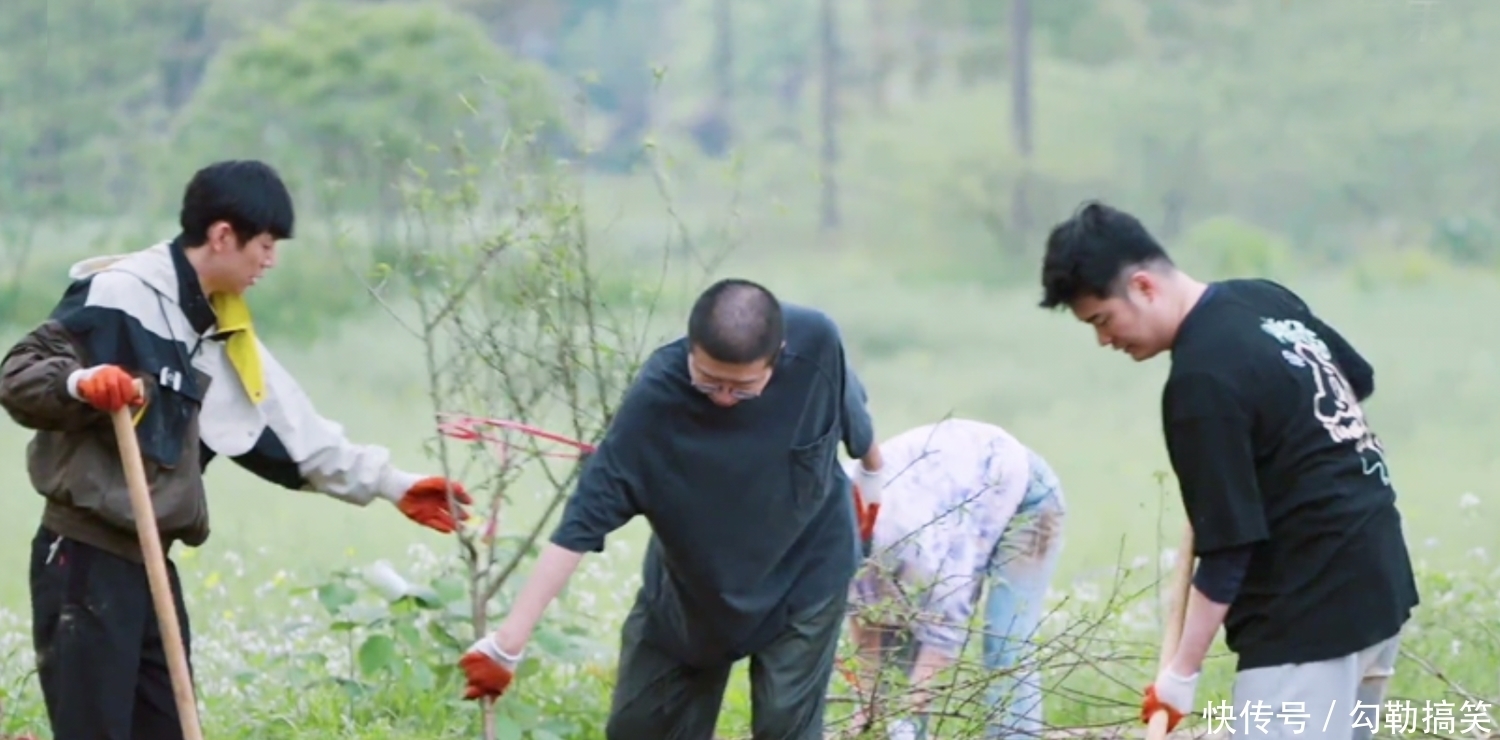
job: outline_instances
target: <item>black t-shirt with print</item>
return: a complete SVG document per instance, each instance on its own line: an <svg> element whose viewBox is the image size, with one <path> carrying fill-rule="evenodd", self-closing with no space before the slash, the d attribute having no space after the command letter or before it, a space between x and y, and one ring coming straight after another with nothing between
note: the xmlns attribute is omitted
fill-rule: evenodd
<svg viewBox="0 0 1500 740"><path fill-rule="evenodd" d="M1168 451L1194 531L1196 555L1250 545L1254 551L1242 586L1224 621L1228 646L1239 656L1239 670L1328 659L1356 652L1397 633L1419 599L1381 444L1366 422L1360 403L1373 392L1373 373L1368 363L1337 332L1315 317L1299 297L1272 281L1246 279L1215 283L1184 320L1173 347L1171 370L1163 392L1162 413Z"/></svg>

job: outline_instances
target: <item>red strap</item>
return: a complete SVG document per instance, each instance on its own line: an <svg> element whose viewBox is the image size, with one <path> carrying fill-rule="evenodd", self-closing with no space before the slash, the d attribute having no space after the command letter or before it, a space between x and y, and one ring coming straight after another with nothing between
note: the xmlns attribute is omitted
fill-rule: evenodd
<svg viewBox="0 0 1500 740"><path fill-rule="evenodd" d="M516 421L486 418L454 413L439 413L438 433L450 438L462 441L487 443L503 466L508 460L507 450L511 446L504 436L505 431L519 432L574 449L568 452L550 451L538 451L542 456L558 458L579 458L596 450L595 446ZM499 496L492 503L491 516L486 526L484 541L492 542L497 533ZM495 429L502 430L496 434Z"/></svg>
<svg viewBox="0 0 1500 740"><path fill-rule="evenodd" d="M439 432L451 438L467 441L489 441L503 444L504 440L486 432L485 427L519 432L574 448L581 454L552 453L548 456L561 457L578 457L595 451L595 446L533 426L514 421L479 417L454 413L443 413L438 415L440 420L438 426Z"/></svg>

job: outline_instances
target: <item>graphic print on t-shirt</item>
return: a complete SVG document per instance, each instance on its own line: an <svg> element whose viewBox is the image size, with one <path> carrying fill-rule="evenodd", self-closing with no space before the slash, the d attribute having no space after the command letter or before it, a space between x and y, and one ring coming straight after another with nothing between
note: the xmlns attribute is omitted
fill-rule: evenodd
<svg viewBox="0 0 1500 740"><path fill-rule="evenodd" d="M1313 404L1317 418L1335 442L1355 441L1355 449L1362 459L1365 474L1378 474L1384 484L1390 485L1390 478L1380 442L1367 425L1362 408L1351 386L1335 362L1325 342L1299 320L1262 318L1261 329L1289 348L1281 350L1283 357L1294 367L1309 368L1316 389Z"/></svg>

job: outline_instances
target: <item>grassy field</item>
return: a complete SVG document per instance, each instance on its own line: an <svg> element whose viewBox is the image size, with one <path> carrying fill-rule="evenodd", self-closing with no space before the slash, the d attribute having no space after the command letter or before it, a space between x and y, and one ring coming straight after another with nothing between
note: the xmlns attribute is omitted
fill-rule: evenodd
<svg viewBox="0 0 1500 740"><path fill-rule="evenodd" d="M852 164L849 227L838 242L809 239L805 221L813 185L790 175L780 183L760 169L745 176L757 193L777 192L793 206L785 217L770 197L746 198L741 246L717 272L761 279L789 301L816 305L838 320L883 436L952 414L999 423L1046 457L1063 479L1070 511L1062 566L1055 587L1060 595L1109 581L1119 564L1153 560L1174 542L1182 518L1175 491L1156 477L1169 468L1159 434L1159 391L1168 360L1139 365L1095 346L1092 333L1069 316L1038 310L1032 279L998 275L1000 261L940 244L975 242L901 195L882 194L883 178L862 171L900 169L900 162ZM315 495L279 490L220 460L208 474L215 533L202 551L179 554L211 682L204 691L216 737L292 737L314 725L330 736L439 737L409 729L416 726L464 735L440 718L451 704L414 690L377 707L339 694L283 695L266 668L260 682L232 680L250 658L299 637L270 627L319 618L315 604L291 592L338 569L386 559L408 574L429 569L455 552L451 541L416 528L383 502L362 511ZM1378 387L1367 412L1386 445L1410 541L1424 568L1489 573L1495 531L1500 530L1500 459L1493 454L1500 413L1500 356L1484 318L1497 301L1494 278L1439 269L1426 278L1373 283L1338 274L1297 273L1283 279L1371 359ZM342 423L352 439L389 445L401 466L428 469L421 445L434 434L415 343L378 314L346 325L336 338L281 354L325 415ZM0 449L10 460L0 468L0 572L17 574L0 582L1 678L16 713L1 729L18 730L39 711L28 672L26 556L41 505L25 478L23 429L0 424ZM630 594L646 529L637 521L617 536L618 550L579 580L559 611L583 614L607 646L617 626L618 606ZM728 209L731 185L715 185L702 167L676 184L689 195L683 210L710 219ZM597 181L599 212L659 213L640 181ZM654 216L619 221L605 242L626 253L667 233L669 224ZM931 122L901 120L858 132L853 148L872 150ZM309 633L303 648L335 655L350 648L341 636ZM558 684L602 696L608 672L587 682L569 673ZM661 336L675 335L686 321L681 296L676 296ZM725 721L732 726L745 710L741 686ZM1132 676L1112 689L1130 697L1145 676ZM504 526L517 528L537 514L522 507ZM925 218L884 215L898 203Z"/></svg>

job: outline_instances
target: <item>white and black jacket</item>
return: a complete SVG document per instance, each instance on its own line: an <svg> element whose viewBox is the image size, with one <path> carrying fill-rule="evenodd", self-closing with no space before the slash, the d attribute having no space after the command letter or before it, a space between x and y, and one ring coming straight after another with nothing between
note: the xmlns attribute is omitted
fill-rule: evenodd
<svg viewBox="0 0 1500 740"><path fill-rule="evenodd" d="M131 254L88 259L71 268L72 282L50 317L20 340L0 362L0 403L17 422L37 432L28 449L28 468L33 485L47 500L42 524L53 531L137 560L140 556L123 473L109 417L78 400L69 380L77 370L112 363L143 379L148 403L137 419L137 430L164 546L178 540L196 547L207 539L210 526L201 473L214 456L226 456L266 480L288 489L316 491L361 506L380 496L396 502L421 476L394 468L387 448L350 442L340 425L320 416L296 381L252 334L237 340L258 359L263 383L243 380L230 360L229 344L235 332L224 332L180 244L173 240ZM247 384L261 396L254 400Z"/></svg>

